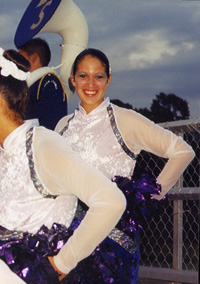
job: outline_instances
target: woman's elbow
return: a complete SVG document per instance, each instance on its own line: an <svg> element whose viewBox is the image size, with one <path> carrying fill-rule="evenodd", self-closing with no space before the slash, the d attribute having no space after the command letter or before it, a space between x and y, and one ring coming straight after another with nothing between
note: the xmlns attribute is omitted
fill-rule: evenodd
<svg viewBox="0 0 200 284"><path fill-rule="evenodd" d="M189 163L193 160L196 155L193 149L192 150L192 146L190 150L188 153L188 163Z"/></svg>
<svg viewBox="0 0 200 284"><path fill-rule="evenodd" d="M115 206L115 210L117 211L120 216L121 218L121 216L124 212L126 208L127 202L126 204L126 199L123 193L121 191L118 195L118 198L115 198L115 202L113 202Z"/></svg>

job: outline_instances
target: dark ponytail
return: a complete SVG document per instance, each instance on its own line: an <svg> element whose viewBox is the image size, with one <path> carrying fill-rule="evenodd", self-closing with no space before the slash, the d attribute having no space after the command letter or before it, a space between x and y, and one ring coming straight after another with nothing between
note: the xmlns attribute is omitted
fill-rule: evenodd
<svg viewBox="0 0 200 284"><path fill-rule="evenodd" d="M16 119L20 118L25 119L25 113L28 102L29 96L28 91L28 87L26 81L21 81L17 79L16 79L10 75L6 77L2 75L1 74L1 66L0 69L0 92L4 99L7 103L10 110L14 112ZM6 59L15 63L19 69L25 72L29 71L30 67L30 65L28 61L20 54L16 51L11 49L4 51L3 55Z"/></svg>

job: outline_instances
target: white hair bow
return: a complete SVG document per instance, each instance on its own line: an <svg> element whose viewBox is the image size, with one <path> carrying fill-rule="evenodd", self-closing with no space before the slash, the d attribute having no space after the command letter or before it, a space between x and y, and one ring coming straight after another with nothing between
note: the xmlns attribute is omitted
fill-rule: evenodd
<svg viewBox="0 0 200 284"><path fill-rule="evenodd" d="M25 72L19 69L15 63L11 61L6 59L3 55L4 50L0 47L0 64L1 70L0 74L5 77L8 77L10 75L16 79L17 79L21 81L26 81L30 75L30 72Z"/></svg>

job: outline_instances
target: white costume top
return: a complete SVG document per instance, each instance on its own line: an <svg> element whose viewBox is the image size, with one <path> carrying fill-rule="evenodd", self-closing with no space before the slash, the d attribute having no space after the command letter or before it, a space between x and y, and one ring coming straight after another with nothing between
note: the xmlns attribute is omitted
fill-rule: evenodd
<svg viewBox="0 0 200 284"><path fill-rule="evenodd" d="M61 119L57 125L55 130L64 136L64 137L72 147L72 149L80 154L82 158L101 171L111 179L116 175L130 177L134 169L136 161L136 156L143 150L147 151L161 157L169 159L157 179L158 183L162 185L162 192L159 198L161 199L175 183L194 156L194 152L190 146L180 137L165 129L157 125L135 111L122 108L112 104L111 105L108 97L95 109L88 114L84 111L79 102L79 108L75 110L74 115L69 115Z"/></svg>
<svg viewBox="0 0 200 284"><path fill-rule="evenodd" d="M72 220L76 209L77 197L87 204L90 210L72 236L54 259L56 266L62 271L67 273L76 266L79 261L88 256L103 239L107 236L118 221L122 214L125 208L125 200L124 196L112 182L103 175L84 162L71 148L62 137L54 132L41 127L36 126L38 120L31 120L26 122L11 133L4 141L3 146L0 150L0 197L1 201L0 212L0 225L12 230L28 231L34 233L44 224L49 227L55 222L64 224L68 227ZM28 130L33 127L33 132Z"/></svg>
<svg viewBox="0 0 200 284"><path fill-rule="evenodd" d="M1 170L0 171L0 198L1 202L0 213L0 224L10 230L28 231L35 234L43 224L50 228L53 222L63 224L69 227L74 216L76 205L76 197L71 195L59 196L55 199L49 198L44 198L36 189L34 183L30 177L31 171L29 167L27 155L27 139L25 134L31 127L37 125L37 120L34 120L27 122L13 131L5 140L0 155Z"/></svg>

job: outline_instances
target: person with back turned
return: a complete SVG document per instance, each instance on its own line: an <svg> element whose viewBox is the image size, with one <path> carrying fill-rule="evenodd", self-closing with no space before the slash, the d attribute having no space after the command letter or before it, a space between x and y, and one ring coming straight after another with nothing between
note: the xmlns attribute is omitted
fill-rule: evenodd
<svg viewBox="0 0 200 284"><path fill-rule="evenodd" d="M59 284L66 275L77 266L77 264L93 252L98 244L102 242L118 222L126 207L126 201L124 196L114 183L113 183L101 173L82 160L79 155L72 150L70 145L66 143L65 139L53 131L39 126L37 119L24 121L24 114L28 100L28 88L26 80L29 75L29 62L15 50L4 50L0 47L0 198L1 202L0 211L0 284L18 284L22 283L33 284ZM74 217L77 205L77 197L90 208L81 222L77 222Z"/></svg>

